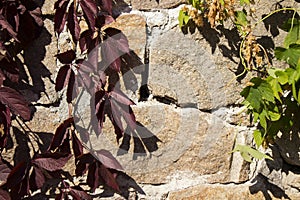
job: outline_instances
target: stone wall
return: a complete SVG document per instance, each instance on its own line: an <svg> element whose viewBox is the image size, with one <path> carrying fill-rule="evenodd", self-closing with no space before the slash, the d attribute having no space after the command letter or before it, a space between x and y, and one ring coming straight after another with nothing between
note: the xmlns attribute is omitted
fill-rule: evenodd
<svg viewBox="0 0 300 200"><path fill-rule="evenodd" d="M206 25L201 29L189 30L185 34L179 29L177 17L184 0L124 0L117 0L119 6L115 6L114 13L120 17L111 26L122 30L128 39L130 47L139 59L140 63L122 75L124 82L120 82L121 87L137 103L133 108L139 125L136 134L126 134L120 145L117 144L113 135L113 126L106 119L104 135L106 143L105 147L113 153L125 168L125 174L119 176L120 184L127 188L133 188L132 193L138 192L138 199L289 199L300 199L299 186L300 179L299 161L290 164L280 154L277 145L267 151L274 156L274 161L261 161L250 164L245 162L238 153L230 153L236 144L251 144L251 136L253 128L248 126L248 119L241 106L241 99L239 95L244 83L249 80L250 74L238 82L235 77L240 69L238 55L238 34L230 25L213 29ZM36 87L23 90L30 101L35 103L35 113L32 121L27 124L34 132L46 135L53 133L58 124L68 116L67 106L64 100L56 102L57 98L53 85L58 69L54 56L68 41L62 36L57 41L53 29L53 0L45 0L42 6L45 19L45 27L40 37L24 54L36 58L27 62L28 69L39 70L40 77L33 77L33 82L38 83ZM269 27L262 24L257 35L272 39L280 45L283 36L272 35L271 29L277 25L272 23ZM255 18L259 18L273 9L277 1L260 1ZM95 140L95 148L104 148L102 139ZM290 6L300 6L293 1L289 0L281 3ZM121 199L116 193L116 196L102 199ZM141 189L146 193L141 195Z"/></svg>

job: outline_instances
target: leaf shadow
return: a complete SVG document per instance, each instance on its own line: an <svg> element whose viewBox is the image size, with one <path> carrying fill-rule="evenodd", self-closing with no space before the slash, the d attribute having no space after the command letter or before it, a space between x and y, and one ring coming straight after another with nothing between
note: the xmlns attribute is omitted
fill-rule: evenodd
<svg viewBox="0 0 300 200"><path fill-rule="evenodd" d="M25 133L16 127L12 127L12 131L15 136L14 138L16 139L16 145L13 157L14 163L16 164L22 161L28 161L31 159L30 152L31 151L28 144L30 142L28 137L24 134L27 134Z"/></svg>
<svg viewBox="0 0 300 200"><path fill-rule="evenodd" d="M142 124L139 122L137 122L137 126L136 130L131 130L131 129L127 127L125 131L124 136L118 150L117 154L118 156L126 154L129 150L133 142L133 158L135 161L138 157L143 156L141 157L147 156L147 152L150 153L150 157L151 153L158 150L158 142L163 142Z"/></svg>
<svg viewBox="0 0 300 200"><path fill-rule="evenodd" d="M253 185L249 187L250 193L253 194L260 192L262 192L266 200L271 200L273 199L269 192L275 197L280 199L284 198L285 199L290 199L290 197L286 194L284 190L278 186L274 184L269 182L267 177L261 174L258 174L252 181Z"/></svg>

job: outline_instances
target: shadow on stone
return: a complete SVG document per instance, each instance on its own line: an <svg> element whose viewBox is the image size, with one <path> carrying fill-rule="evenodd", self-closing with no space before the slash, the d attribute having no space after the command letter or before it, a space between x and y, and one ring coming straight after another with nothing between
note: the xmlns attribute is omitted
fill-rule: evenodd
<svg viewBox="0 0 300 200"><path fill-rule="evenodd" d="M140 156L146 156L147 152L151 153L157 150L158 150L158 142L162 141L157 137L149 130L143 125L139 122L137 122L137 126L136 130L132 131L128 128L127 128L125 132L124 137L118 151L117 155L122 155L127 154L129 150L131 145L132 145L130 141L133 140L133 153L134 151L133 159L135 160Z"/></svg>
<svg viewBox="0 0 300 200"><path fill-rule="evenodd" d="M249 187L249 189L251 194L256 194L254 193L262 192L266 200L272 200L272 196L268 193L270 193L275 197L280 199L284 198L286 199L290 199L288 195L285 193L283 189L274 184L269 182L267 177L259 173L251 182L255 184Z"/></svg>

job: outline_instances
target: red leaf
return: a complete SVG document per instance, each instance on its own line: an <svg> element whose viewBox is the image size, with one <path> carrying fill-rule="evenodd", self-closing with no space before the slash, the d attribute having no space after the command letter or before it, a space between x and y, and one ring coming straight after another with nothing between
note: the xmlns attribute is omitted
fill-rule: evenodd
<svg viewBox="0 0 300 200"><path fill-rule="evenodd" d="M93 31L94 31L95 27L95 17L96 17L98 13L98 9L96 4L95 1L91 0L80 0L80 2L79 3L84 13L84 17L85 17L90 29Z"/></svg>
<svg viewBox="0 0 300 200"><path fill-rule="evenodd" d="M72 2L69 8L69 12L68 16L67 25L68 29L69 29L73 39L73 43L74 42L76 43L79 39L80 34L80 30L79 21L78 21L76 9L74 9L74 2Z"/></svg>
<svg viewBox="0 0 300 200"><path fill-rule="evenodd" d="M13 82L17 83L19 79L19 68L16 62L12 60L11 60L6 57L6 58L1 60L0 62L0 66L4 73L8 78L9 79Z"/></svg>
<svg viewBox="0 0 300 200"><path fill-rule="evenodd" d="M72 134L72 145L75 157L76 158L81 155L83 154L83 147L81 142L78 138L74 132Z"/></svg>
<svg viewBox="0 0 300 200"><path fill-rule="evenodd" d="M32 173L30 177L30 188L33 192L34 191L38 189L42 188L42 187L44 184L46 180L44 174L43 176L42 170L37 167L33 167L33 169Z"/></svg>
<svg viewBox="0 0 300 200"><path fill-rule="evenodd" d="M0 68L0 88L2 86L5 79L5 76L2 70Z"/></svg>
<svg viewBox="0 0 300 200"><path fill-rule="evenodd" d="M56 56L61 63L64 64L70 64L75 60L76 56L76 54L74 50L69 50L67 51L56 55Z"/></svg>
<svg viewBox="0 0 300 200"><path fill-rule="evenodd" d="M67 18L67 8L69 0L60 0L55 3L55 7L54 7L56 10L54 18L54 29L57 33L61 33L63 31Z"/></svg>
<svg viewBox="0 0 300 200"><path fill-rule="evenodd" d="M99 185L99 170L98 172L99 168L99 163L97 162L93 162L89 167L89 169L87 177L87 183L90 187L92 192L96 191L95 190Z"/></svg>
<svg viewBox="0 0 300 200"><path fill-rule="evenodd" d="M1 150L4 146L5 147L11 124L11 119L10 112L9 108L4 105L0 103L0 134L1 132L0 139L0 144ZM3 124L3 128L2 126Z"/></svg>
<svg viewBox="0 0 300 200"><path fill-rule="evenodd" d="M9 175L11 171L11 170L5 161L4 162L2 158L0 158L0 179L1 183L2 183L6 182L7 178Z"/></svg>
<svg viewBox="0 0 300 200"><path fill-rule="evenodd" d="M81 33L79 41L79 45L82 52L83 52L88 49L92 49L91 48L89 48L93 46L92 42L93 38L92 39L93 33L91 30L87 30L85 31L82 33Z"/></svg>
<svg viewBox="0 0 300 200"><path fill-rule="evenodd" d="M6 191L1 189L0 190L0 200L11 200L10 194Z"/></svg>
<svg viewBox="0 0 300 200"><path fill-rule="evenodd" d="M101 5L100 5L102 9L102 10L108 12L111 16L112 14L112 0L101 0Z"/></svg>
<svg viewBox="0 0 300 200"><path fill-rule="evenodd" d="M109 94L112 98L118 102L123 104L126 105L135 105L135 103L125 95L122 91L115 88L113 90L109 92Z"/></svg>
<svg viewBox="0 0 300 200"><path fill-rule="evenodd" d="M1 25L2 29L6 29L9 34L18 42L20 41L17 39L17 33L14 31L12 26L10 25L2 14L0 14L0 27Z"/></svg>
<svg viewBox="0 0 300 200"><path fill-rule="evenodd" d="M101 177L102 177L106 184L117 191L120 191L118 184L116 181L115 177L113 175L104 165L100 165L100 168L99 173Z"/></svg>
<svg viewBox="0 0 300 200"><path fill-rule="evenodd" d="M30 114L31 116L30 110L23 96L22 96L14 90L10 88L6 87L1 87L0 90L0 102L1 102L9 107L14 113L15 114L19 114L23 119L28 120L30 119Z"/></svg>
<svg viewBox="0 0 300 200"><path fill-rule="evenodd" d="M25 177L27 173L27 164L25 162L21 162L15 166L10 173L7 178L6 187L11 189L12 188L19 184Z"/></svg>
<svg viewBox="0 0 300 200"><path fill-rule="evenodd" d="M109 168L118 170L122 171L123 169L121 165L109 151L105 150L98 150L100 151L96 151L96 155L99 161L104 165Z"/></svg>
<svg viewBox="0 0 300 200"><path fill-rule="evenodd" d="M75 74L73 70L71 70L70 76L67 89L67 102L70 103L72 102L73 98L73 92L75 80Z"/></svg>
<svg viewBox="0 0 300 200"><path fill-rule="evenodd" d="M44 23L42 17L42 12L40 7L37 7L33 10L29 11L30 14L33 18L38 26L42 27Z"/></svg>
<svg viewBox="0 0 300 200"><path fill-rule="evenodd" d="M114 44L116 48L120 50L123 54L131 52L130 51L130 50L127 38L120 30L113 28L106 28L104 31L107 36L109 36L109 39L113 39L108 41L111 42L112 42L113 46Z"/></svg>
<svg viewBox="0 0 300 200"><path fill-rule="evenodd" d="M50 171L54 171L61 170L70 158L73 155L58 153L46 153L36 156L38 157L34 159L33 158L32 163L43 169Z"/></svg>
<svg viewBox="0 0 300 200"><path fill-rule="evenodd" d="M89 195L84 191L83 190L83 189L78 186L76 187L71 187L70 190L70 195L76 200L92 200L92 197Z"/></svg>
<svg viewBox="0 0 300 200"><path fill-rule="evenodd" d="M65 200L66 195L65 192L64 192L60 190L60 193L56 195L55 200Z"/></svg>
<svg viewBox="0 0 300 200"><path fill-rule="evenodd" d="M55 88L56 92L57 92L63 89L68 83L71 71L71 69L69 65L64 65L66 66L61 67L58 72L55 83Z"/></svg>
<svg viewBox="0 0 300 200"><path fill-rule="evenodd" d="M93 162L94 162L95 158L89 153L88 154L84 154L76 158L76 167L75 172L76 176L82 176L87 170L89 165Z"/></svg>
<svg viewBox="0 0 300 200"><path fill-rule="evenodd" d="M69 118L59 125L59 126L56 130L54 135L52 139L52 141L47 151L54 150L59 147L63 143L66 138L68 134L67 133L67 129L72 125L70 124L74 123L74 119L73 118Z"/></svg>
<svg viewBox="0 0 300 200"><path fill-rule="evenodd" d="M103 28L102 27L111 23L115 21L115 19L110 15L105 14L101 13L96 19L95 26L99 28Z"/></svg>

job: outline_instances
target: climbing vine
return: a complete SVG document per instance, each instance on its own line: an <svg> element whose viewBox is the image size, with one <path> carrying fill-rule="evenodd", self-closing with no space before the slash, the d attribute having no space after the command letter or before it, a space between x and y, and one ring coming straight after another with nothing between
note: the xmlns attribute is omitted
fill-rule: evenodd
<svg viewBox="0 0 300 200"><path fill-rule="evenodd" d="M259 2L248 0L242 0L238 1L232 0L188 0L189 5L183 6L179 13L178 19L180 28L196 25L196 26L201 27L208 22L213 29L218 25L222 25L227 21L231 21L237 29L240 37L239 52L240 61L245 70L238 76L242 76L247 72L257 71L256 75L250 80L240 94L244 99L243 103L255 123L257 128L253 133L253 137L256 147L252 148L249 146L239 145L232 151L239 151L245 160L251 162L253 157L260 159L265 158L272 159L258 150L261 146L267 148L269 144L273 144L280 135L285 134L289 134L300 126L298 122L300 107L300 27L299 12L296 8L288 7L280 8L266 15L262 19L253 22L251 16L256 12L252 5ZM274 51L275 58L288 64L288 67L280 66L273 66L267 51L257 40L253 32L259 24L263 22L276 13L290 11L294 14L279 28L288 33L281 47L276 47Z"/></svg>

